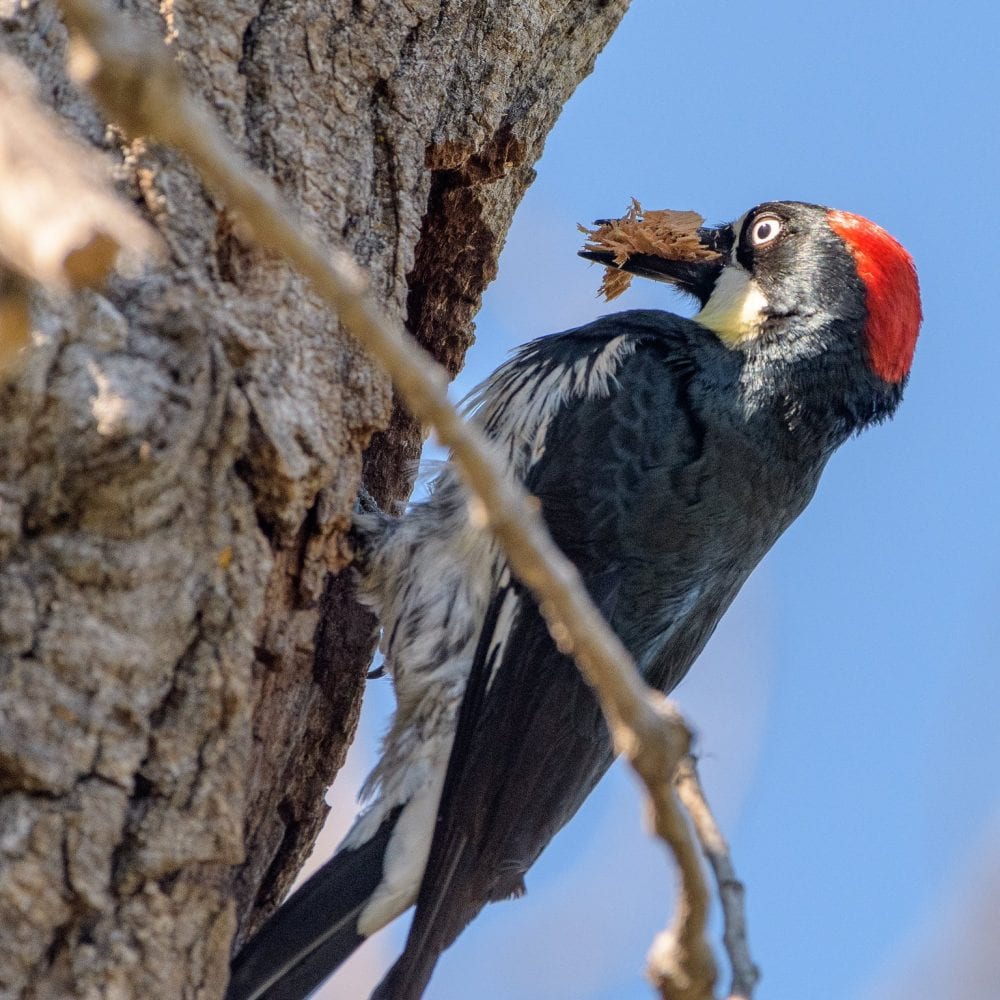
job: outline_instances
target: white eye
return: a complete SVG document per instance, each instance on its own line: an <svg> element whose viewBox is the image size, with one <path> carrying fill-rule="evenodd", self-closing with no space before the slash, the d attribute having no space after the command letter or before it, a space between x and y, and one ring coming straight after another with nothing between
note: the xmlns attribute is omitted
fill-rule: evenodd
<svg viewBox="0 0 1000 1000"><path fill-rule="evenodd" d="M765 215L755 220L752 224L750 235L751 243L757 247L766 245L774 241L780 234L782 230L782 222L774 215Z"/></svg>

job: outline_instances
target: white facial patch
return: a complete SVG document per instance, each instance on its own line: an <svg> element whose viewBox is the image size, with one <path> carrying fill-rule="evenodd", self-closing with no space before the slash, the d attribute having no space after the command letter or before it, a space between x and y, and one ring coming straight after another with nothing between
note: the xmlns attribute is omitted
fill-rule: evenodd
<svg viewBox="0 0 1000 1000"><path fill-rule="evenodd" d="M732 264L737 264L737 251L746 220L751 213L751 211L745 212L731 224L731 229L734 237L732 247L728 255L728 259Z"/></svg>
<svg viewBox="0 0 1000 1000"><path fill-rule="evenodd" d="M764 295L749 273L740 264L730 264L725 267L716 283L711 296L701 311L694 317L697 322L710 329L728 345L733 346L757 335L766 316L768 303Z"/></svg>

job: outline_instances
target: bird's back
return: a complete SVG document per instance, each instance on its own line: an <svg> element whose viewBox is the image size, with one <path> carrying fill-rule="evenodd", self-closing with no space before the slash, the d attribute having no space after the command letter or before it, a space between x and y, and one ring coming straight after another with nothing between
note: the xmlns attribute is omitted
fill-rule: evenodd
<svg viewBox="0 0 1000 1000"><path fill-rule="evenodd" d="M805 481L760 454L753 433L734 410L718 408L719 381L736 379L738 363L697 325L665 313L625 313L571 335L535 342L531 363L537 372L546 370L546 349L564 366L579 364L625 335L633 340L615 368L605 392L568 400L549 418L544 435L544 461L528 462L525 479L556 542L577 566L591 595L653 685L668 692L681 680L753 566L812 493L822 462L807 468ZM438 956L487 902L520 893L525 873L557 831L571 818L613 760L609 734L596 700L571 659L558 651L532 598L514 582L494 597L496 606L516 593L517 611L502 637L496 635L500 617L487 614L460 714L433 841L406 950L376 995L396 999L420 996Z"/></svg>

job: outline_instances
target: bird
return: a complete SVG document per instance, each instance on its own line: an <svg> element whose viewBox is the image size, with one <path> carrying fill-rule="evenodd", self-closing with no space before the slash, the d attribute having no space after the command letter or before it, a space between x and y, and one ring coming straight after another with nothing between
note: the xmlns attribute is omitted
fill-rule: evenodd
<svg viewBox="0 0 1000 1000"><path fill-rule="evenodd" d="M575 565L593 601L623 642L648 685L669 693L684 677L753 568L810 501L831 453L854 434L893 415L903 396L922 320L919 281L908 251L879 225L853 214L799 201L762 202L730 224L697 228L700 256L633 254L623 261L598 245L580 254L605 266L672 284L698 302L692 319L657 310L624 311L526 344L469 396L468 412L536 501L551 536ZM412 906L416 908L404 950L372 995L372 1000L412 1000L423 995L439 958L487 903L522 895L525 873L576 811L614 760L611 739L594 694L550 635L534 600L474 516L456 469L447 463L423 499L395 518L367 503L353 517L359 597L381 622L381 647L398 703L379 761L362 792L367 803L334 856L279 908L233 960L228 1000L291 1000L309 995L361 942Z"/></svg>

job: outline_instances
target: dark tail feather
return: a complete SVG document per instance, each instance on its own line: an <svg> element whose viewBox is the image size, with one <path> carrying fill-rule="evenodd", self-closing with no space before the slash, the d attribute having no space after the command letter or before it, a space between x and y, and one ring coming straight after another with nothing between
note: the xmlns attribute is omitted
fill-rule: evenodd
<svg viewBox="0 0 1000 1000"><path fill-rule="evenodd" d="M423 951L416 960L404 953L383 978L371 995L370 1000L420 1000L428 985L436 964L440 956L439 952Z"/></svg>
<svg viewBox="0 0 1000 1000"><path fill-rule="evenodd" d="M424 994L441 954L454 942L465 927L492 897L488 884L483 883L482 872L459 846L440 886L422 886L404 951L371 995L370 1000L419 1000Z"/></svg>
<svg viewBox="0 0 1000 1000"><path fill-rule="evenodd" d="M357 849L340 851L318 871L280 907L258 933L243 948L234 960L226 1000L302 1000L343 963L365 939L357 931L357 917L382 879L384 854L401 809L397 808L388 815L372 838Z"/></svg>

